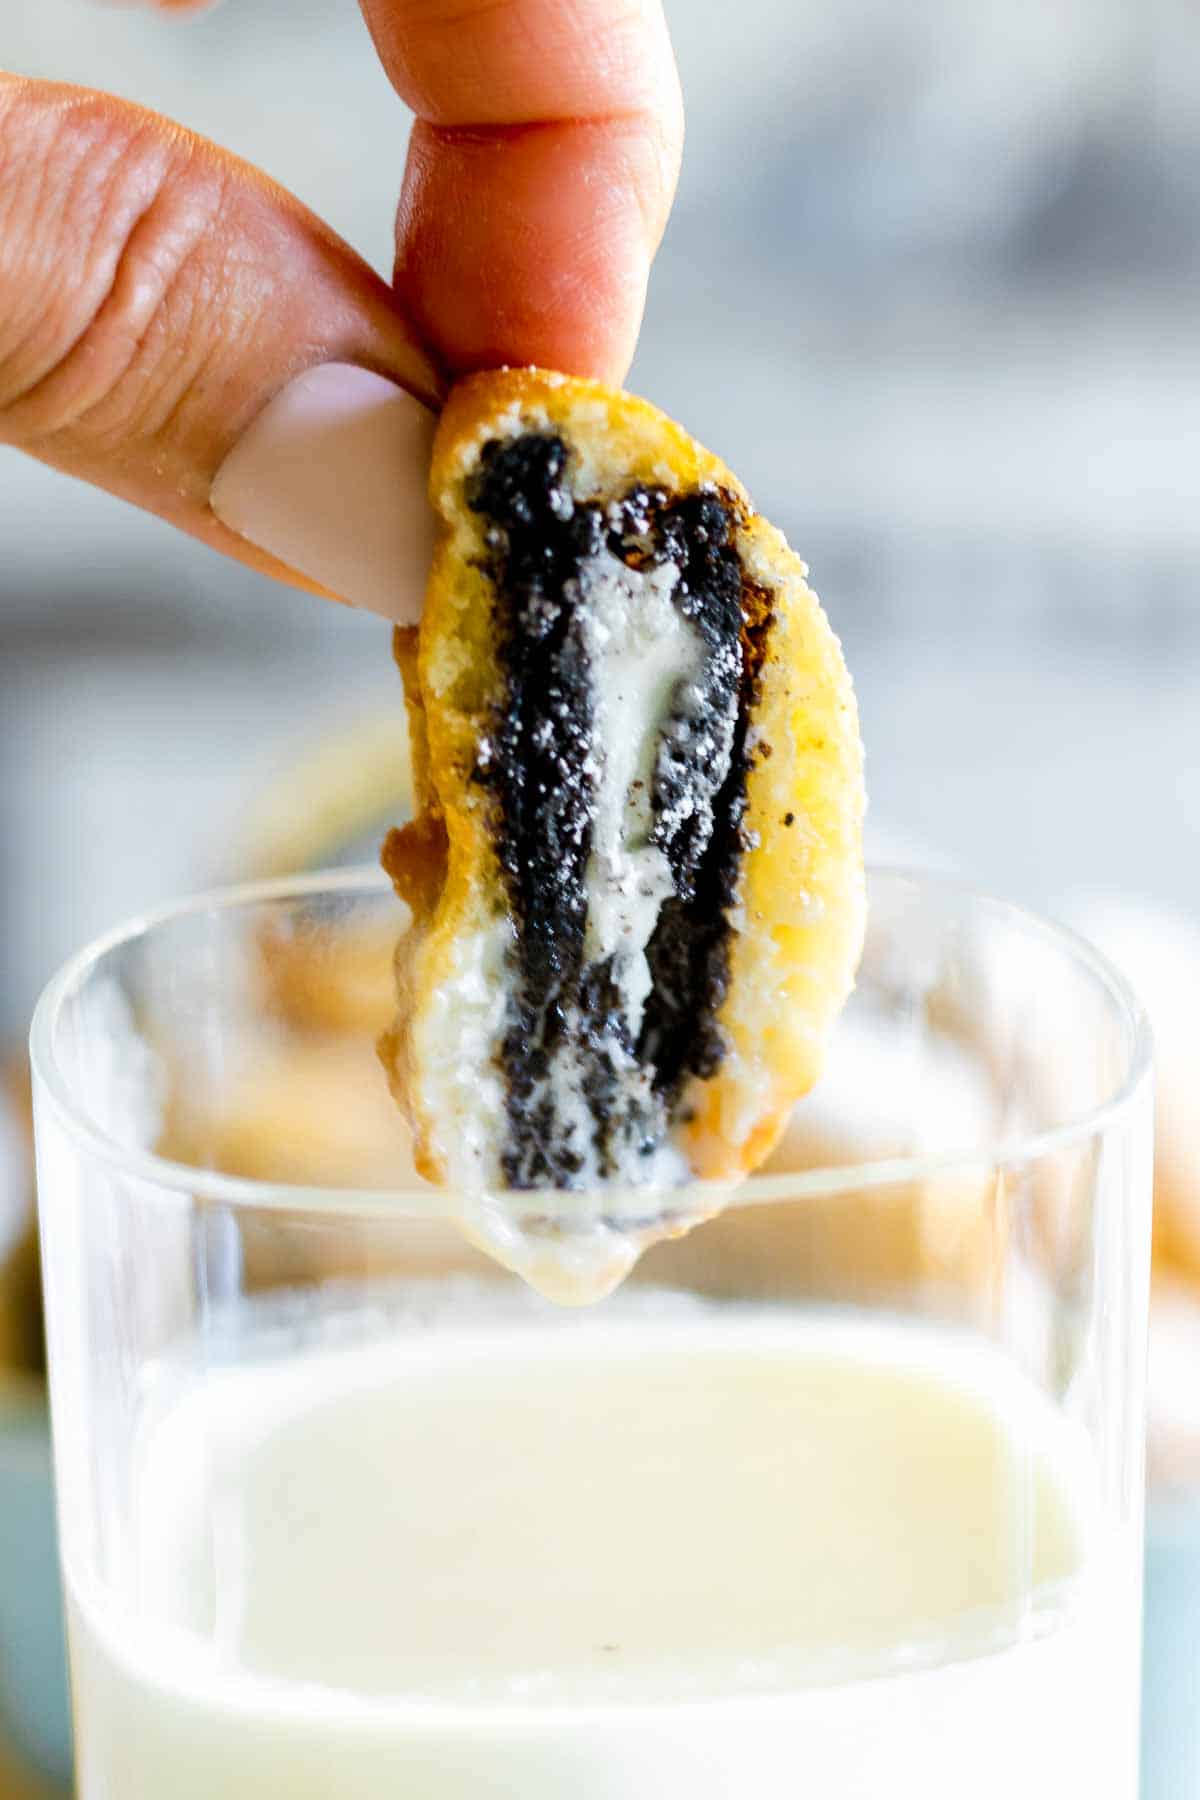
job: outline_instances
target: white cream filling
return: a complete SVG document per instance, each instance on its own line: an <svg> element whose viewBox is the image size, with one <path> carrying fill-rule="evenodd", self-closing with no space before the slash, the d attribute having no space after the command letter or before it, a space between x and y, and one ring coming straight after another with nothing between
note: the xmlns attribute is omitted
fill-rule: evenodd
<svg viewBox="0 0 1200 1800"><path fill-rule="evenodd" d="M595 1122L583 1088L583 1072L574 1042L568 1042L550 1057L547 1076L535 1084L530 1107L536 1111L549 1099L552 1109L555 1145L564 1146L580 1158L581 1167L578 1179L591 1183L598 1179L598 1161L593 1140ZM533 1185L534 1168L530 1166L537 1147L531 1145L527 1150L527 1166L518 1166L516 1185L526 1187Z"/></svg>
<svg viewBox="0 0 1200 1800"><path fill-rule="evenodd" d="M505 1129L505 1089L496 1054L503 1036L508 985L511 978L506 963L515 938L510 920L500 916L483 930L461 934L454 942L452 964L421 1018L415 1049L429 1112L436 1123L436 1148L452 1184L470 1188L499 1183L499 1155Z"/></svg>
<svg viewBox="0 0 1200 1800"><path fill-rule="evenodd" d="M673 881L664 852L650 842L655 820L651 799L659 748L682 681L694 689L703 669L704 647L698 631L680 614L671 597L680 577L674 564L633 571L606 550L584 572L584 628L592 672L596 794L592 852L587 870L588 912L586 952L589 963L613 957L614 974L632 1035L637 1036L651 983L645 952L664 901L673 893Z"/></svg>

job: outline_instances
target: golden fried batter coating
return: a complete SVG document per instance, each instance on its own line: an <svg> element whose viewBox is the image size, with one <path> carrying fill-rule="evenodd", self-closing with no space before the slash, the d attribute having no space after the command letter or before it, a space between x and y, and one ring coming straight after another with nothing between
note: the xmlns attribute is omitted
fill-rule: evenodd
<svg viewBox="0 0 1200 1800"><path fill-rule="evenodd" d="M864 929L862 754L853 692L838 643L795 555L727 468L645 400L549 372L506 370L469 378L450 396L435 443L430 492L441 527L421 627L397 638L411 726L419 818L389 838L383 860L415 918L397 954L400 1013L380 1047L395 1093L412 1122L418 1167L428 1178L470 1188L657 1185L689 1174L729 1181L770 1154L794 1103L818 1078L826 1036L852 985Z"/></svg>

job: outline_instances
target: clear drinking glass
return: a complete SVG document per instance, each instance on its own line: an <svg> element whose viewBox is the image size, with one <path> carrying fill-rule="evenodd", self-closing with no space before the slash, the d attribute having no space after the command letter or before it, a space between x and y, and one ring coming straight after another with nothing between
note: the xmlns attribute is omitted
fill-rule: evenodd
<svg viewBox="0 0 1200 1800"><path fill-rule="evenodd" d="M33 1026L39 1170L60 1527L69 1623L79 1791L85 1800L260 1796L672 1800L821 1798L1135 1796L1141 1539L1143 1345L1148 1281L1149 1053L1144 1020L1118 977L1082 942L1016 909L925 877L875 874L865 963L820 1088L799 1107L777 1154L709 1223L648 1251L625 1286L594 1307L555 1306L471 1245L451 1219L455 1199L418 1181L372 1045L391 1008L388 948L403 915L381 880L364 872L216 894L136 922L75 959L47 990ZM613 1195L578 1195L545 1212L547 1233L603 1229L622 1209Z"/></svg>

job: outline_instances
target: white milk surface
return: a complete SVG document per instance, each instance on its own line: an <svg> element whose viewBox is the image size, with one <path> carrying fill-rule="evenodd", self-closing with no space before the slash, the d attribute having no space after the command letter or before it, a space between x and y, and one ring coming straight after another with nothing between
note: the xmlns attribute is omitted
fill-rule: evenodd
<svg viewBox="0 0 1200 1800"><path fill-rule="evenodd" d="M399 1330L381 1347L312 1350L179 1383L144 1440L133 1497L132 1554L122 1597L81 1585L64 1521L81 1800L292 1800L783 1800L799 1800L1134 1798L1137 1642L1132 1549L1101 1526L1086 1477L1085 1445L995 1353L951 1332L831 1314L792 1317L687 1305L555 1323Z"/></svg>

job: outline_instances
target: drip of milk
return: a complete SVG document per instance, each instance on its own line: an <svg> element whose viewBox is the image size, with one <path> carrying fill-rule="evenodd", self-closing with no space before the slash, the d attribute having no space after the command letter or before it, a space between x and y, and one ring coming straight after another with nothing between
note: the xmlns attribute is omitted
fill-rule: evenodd
<svg viewBox="0 0 1200 1800"><path fill-rule="evenodd" d="M236 1800L276 1793L291 1800L478 1800L482 1796L592 1800L875 1799L918 1792L927 1800L1135 1796L1137 1541L1101 1518L1085 1440L993 1349L948 1330L834 1314L787 1315L642 1294L623 1297L601 1315L558 1314L530 1295L504 1320L480 1309L395 1329L384 1343L253 1361L189 1381L164 1374L169 1397L148 1428L133 1473L124 1586L102 1592L85 1579L68 1499L63 1518L81 1800Z"/></svg>

